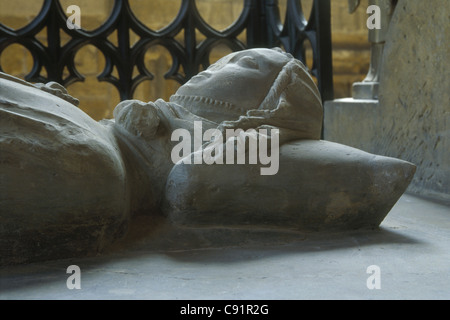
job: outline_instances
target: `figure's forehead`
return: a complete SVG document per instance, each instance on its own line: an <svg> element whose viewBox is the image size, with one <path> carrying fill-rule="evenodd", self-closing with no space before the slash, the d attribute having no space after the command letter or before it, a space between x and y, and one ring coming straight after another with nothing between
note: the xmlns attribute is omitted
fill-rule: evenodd
<svg viewBox="0 0 450 320"><path fill-rule="evenodd" d="M289 56L282 52L276 50L263 48L258 48L254 49L249 49L235 52L228 55L222 58L215 63L217 65L223 65L229 63L235 62L244 57L251 57L261 62L265 62L284 63L292 59Z"/></svg>

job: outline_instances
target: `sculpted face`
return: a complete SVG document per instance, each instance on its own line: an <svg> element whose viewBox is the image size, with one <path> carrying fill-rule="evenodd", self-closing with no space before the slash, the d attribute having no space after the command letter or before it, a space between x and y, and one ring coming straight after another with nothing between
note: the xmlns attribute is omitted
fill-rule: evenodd
<svg viewBox="0 0 450 320"><path fill-rule="evenodd" d="M281 69L293 58L287 54L271 49L258 49L241 51L228 55L191 79L178 90L175 95L171 97L171 101L180 104L196 115L218 122L225 120L233 120L239 118L239 115L245 115L246 111L257 108L264 99Z"/></svg>

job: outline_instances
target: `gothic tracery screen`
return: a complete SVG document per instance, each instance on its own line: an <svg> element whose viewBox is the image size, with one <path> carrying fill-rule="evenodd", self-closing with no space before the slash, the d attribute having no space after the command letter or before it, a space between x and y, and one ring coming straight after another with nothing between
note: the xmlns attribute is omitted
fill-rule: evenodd
<svg viewBox="0 0 450 320"><path fill-rule="evenodd" d="M159 28L142 21L147 13L139 9L139 5L154 0L109 0L111 9L109 16L103 22L93 29L83 28L83 11L81 11L81 29L69 28L67 21L71 14L66 12L69 4L78 1L56 0L41 0L42 6L39 13L23 26L15 28L0 20L0 55L12 45L22 45L31 55L31 70L23 76L27 81L40 82L57 81L66 87L85 78L75 62L77 53L87 46L92 46L102 53L104 61L97 77L99 81L110 82L118 91L120 100L133 98L137 87L144 81L151 81L155 75L146 62L147 54L156 47L162 47L168 52L171 59L169 67L163 78L182 84L210 64L212 52L219 47L226 47L230 52L255 47L272 47L279 46L305 63L316 79L324 100L333 99L330 23L330 0L312 0L308 1L292 0L279 1L275 0L229 0L238 6L235 22L221 30L209 24L202 14L202 6L209 5L203 0L178 0L164 1L169 6L179 7L175 16L170 18L171 22ZM0 0L0 8L11 4L9 0ZM164 15L164 12L149 12L148 15ZM213 5L211 0L209 10L216 10ZM4 71L5 66L0 65L0 70Z"/></svg>

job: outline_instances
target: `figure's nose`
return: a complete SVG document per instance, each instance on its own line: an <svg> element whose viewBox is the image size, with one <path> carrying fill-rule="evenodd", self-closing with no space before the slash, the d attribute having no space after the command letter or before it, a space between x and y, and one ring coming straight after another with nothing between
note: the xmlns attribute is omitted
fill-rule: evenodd
<svg viewBox="0 0 450 320"><path fill-rule="evenodd" d="M198 74L191 78L191 80L198 79L207 79L211 77L212 75L212 73L208 71L203 71L199 73Z"/></svg>

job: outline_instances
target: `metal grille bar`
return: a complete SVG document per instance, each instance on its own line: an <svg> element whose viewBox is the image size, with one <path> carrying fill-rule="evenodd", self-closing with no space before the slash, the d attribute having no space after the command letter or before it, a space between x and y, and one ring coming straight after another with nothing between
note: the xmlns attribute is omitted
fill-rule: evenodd
<svg viewBox="0 0 450 320"><path fill-rule="evenodd" d="M310 41L313 52L313 64L311 72L318 80L318 84L323 100L333 100L333 91L331 53L330 0L314 0L309 22L305 18L300 0L288 0L288 7L284 24L280 22L279 4L277 0L244 0L244 8L238 19L224 31L217 31L206 23L198 11L195 0L183 0L177 16L171 24L158 31L151 30L137 19L132 11L128 0L115 0L112 12L102 26L92 31L69 29L67 25L67 18L58 0L44 0L42 9L32 22L20 29L14 31L0 23L0 54L10 45L16 43L23 45L31 52L34 62L32 70L24 79L34 82L42 82L55 81L67 86L76 81L83 81L84 77L76 69L74 59L78 50L88 44L94 45L104 54L106 61L105 69L98 77L99 81L106 81L111 83L119 90L121 100L131 99L136 88L143 80L153 80L153 74L146 69L144 63L145 52L154 45L161 45L169 51L173 60L173 65L165 75L165 79L173 79L182 84L199 72L201 66L206 69L209 64L209 54L214 47L220 44L224 44L234 51L257 47L271 47L280 46L305 63L305 40ZM35 36L46 27L47 29L47 46L40 42ZM70 35L70 40L62 46L60 35L61 30ZM134 44L130 44L130 29L141 38ZM113 32L117 32L118 46L114 45L108 38ZM206 39L197 44L196 29L205 35ZM245 44L236 37L246 30L247 40ZM174 38L184 30L184 44ZM48 75L44 78L41 73L44 66ZM114 67L118 72L118 78L113 75ZM140 74L133 76L135 66ZM68 76L64 77L64 69L68 70Z"/></svg>

